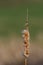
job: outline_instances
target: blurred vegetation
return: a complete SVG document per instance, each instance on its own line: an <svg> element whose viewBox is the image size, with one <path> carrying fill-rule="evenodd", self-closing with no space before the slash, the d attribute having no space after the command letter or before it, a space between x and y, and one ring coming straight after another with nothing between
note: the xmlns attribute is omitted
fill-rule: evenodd
<svg viewBox="0 0 43 65"><path fill-rule="evenodd" d="M8 1L4 0L0 0L0 36L8 36L13 33L12 32L16 33L18 36L21 36L21 32L24 28L24 26L26 18L27 8L29 9L29 14L28 12L29 18L29 23L30 37L33 38L34 38L37 33L42 31L43 33L43 0L6 0Z"/></svg>

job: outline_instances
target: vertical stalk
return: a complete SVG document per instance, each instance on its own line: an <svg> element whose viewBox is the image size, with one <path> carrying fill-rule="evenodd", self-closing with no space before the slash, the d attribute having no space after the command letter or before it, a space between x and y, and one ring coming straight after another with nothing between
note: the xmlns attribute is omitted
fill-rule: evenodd
<svg viewBox="0 0 43 65"><path fill-rule="evenodd" d="M25 65L27 65L27 58L25 58Z"/></svg>

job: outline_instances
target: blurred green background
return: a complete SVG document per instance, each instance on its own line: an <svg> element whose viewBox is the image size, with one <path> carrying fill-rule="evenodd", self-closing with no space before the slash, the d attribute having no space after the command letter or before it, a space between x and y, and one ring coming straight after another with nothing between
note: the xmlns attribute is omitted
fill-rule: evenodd
<svg viewBox="0 0 43 65"><path fill-rule="evenodd" d="M35 38L35 36L36 36L38 32L43 32L43 0L0 0L0 37L3 36L9 36L11 34L15 33L19 36L23 35L21 33L21 32L24 28L24 25L26 21L25 22L27 13L27 7L29 11L28 10L29 14L28 12L29 18L29 25L30 35L31 39Z"/></svg>

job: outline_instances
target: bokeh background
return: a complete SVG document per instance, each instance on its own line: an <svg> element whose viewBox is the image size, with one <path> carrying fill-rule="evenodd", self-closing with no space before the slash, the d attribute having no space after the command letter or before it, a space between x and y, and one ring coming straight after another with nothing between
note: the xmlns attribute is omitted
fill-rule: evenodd
<svg viewBox="0 0 43 65"><path fill-rule="evenodd" d="M18 64L22 65L21 64L23 65L24 63L23 48L23 44L22 33L21 33L24 28L24 25L26 21L27 9L28 7L28 12L29 18L28 16L29 21L27 22L29 22L29 26L30 38L30 56L28 60L28 64L33 65L43 65L43 0L0 0L0 65L17 65L15 64L20 65Z"/></svg>

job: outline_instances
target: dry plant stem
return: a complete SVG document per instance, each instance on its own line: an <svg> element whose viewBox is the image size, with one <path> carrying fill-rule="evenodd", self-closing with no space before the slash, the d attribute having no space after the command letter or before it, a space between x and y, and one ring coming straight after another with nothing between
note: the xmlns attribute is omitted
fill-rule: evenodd
<svg viewBox="0 0 43 65"><path fill-rule="evenodd" d="M27 58L25 58L25 65L27 65Z"/></svg>

